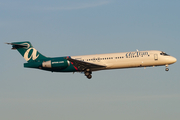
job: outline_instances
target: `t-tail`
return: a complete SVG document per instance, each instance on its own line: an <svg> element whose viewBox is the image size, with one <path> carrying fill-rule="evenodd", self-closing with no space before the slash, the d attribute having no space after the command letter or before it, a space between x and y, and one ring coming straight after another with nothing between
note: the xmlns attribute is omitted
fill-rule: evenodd
<svg viewBox="0 0 180 120"><path fill-rule="evenodd" d="M6 43L12 45L12 49L17 49L18 51L24 58L27 62L32 62L42 60L48 58L46 57L40 53L33 47L29 41L26 41L22 42L18 42Z"/></svg>

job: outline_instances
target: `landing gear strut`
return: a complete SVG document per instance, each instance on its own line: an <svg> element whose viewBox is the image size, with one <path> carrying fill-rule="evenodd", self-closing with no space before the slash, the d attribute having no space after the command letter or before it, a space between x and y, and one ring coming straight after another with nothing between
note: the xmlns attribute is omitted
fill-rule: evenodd
<svg viewBox="0 0 180 120"><path fill-rule="evenodd" d="M168 65L166 65L165 71L169 71Z"/></svg>
<svg viewBox="0 0 180 120"><path fill-rule="evenodd" d="M92 72L90 69L87 69L84 73L87 78L90 79L92 78L92 74L91 76Z"/></svg>

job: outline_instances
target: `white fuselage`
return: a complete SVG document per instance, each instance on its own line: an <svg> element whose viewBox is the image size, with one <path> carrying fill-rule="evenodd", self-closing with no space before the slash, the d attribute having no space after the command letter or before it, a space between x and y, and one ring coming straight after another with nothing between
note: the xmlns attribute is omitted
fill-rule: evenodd
<svg viewBox="0 0 180 120"><path fill-rule="evenodd" d="M167 65L175 63L177 61L176 58L173 57L166 54L162 54L165 52L155 50L151 50L149 51L142 51L126 52L120 53L102 54L89 55L77 56L71 56L71 58L79 60L86 62L87 62L104 66L107 66L104 68L100 68L92 69L92 71L100 70L105 69L113 69L126 68L139 67L156 66Z"/></svg>

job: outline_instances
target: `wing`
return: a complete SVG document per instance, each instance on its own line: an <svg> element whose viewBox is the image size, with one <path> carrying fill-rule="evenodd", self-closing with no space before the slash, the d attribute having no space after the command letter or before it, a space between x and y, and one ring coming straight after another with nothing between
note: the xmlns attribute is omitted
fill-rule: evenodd
<svg viewBox="0 0 180 120"><path fill-rule="evenodd" d="M105 68L106 66L95 64L86 62L79 60L73 59L69 57L65 58L70 61L79 71L85 71L87 69L94 70L92 69L96 70L95 69Z"/></svg>

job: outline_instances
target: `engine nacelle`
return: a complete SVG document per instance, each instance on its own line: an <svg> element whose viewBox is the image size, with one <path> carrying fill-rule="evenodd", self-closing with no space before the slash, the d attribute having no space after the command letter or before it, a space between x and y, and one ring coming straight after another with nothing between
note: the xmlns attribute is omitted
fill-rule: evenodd
<svg viewBox="0 0 180 120"><path fill-rule="evenodd" d="M70 63L68 60L52 60L48 61L42 62L42 67L45 68L55 68L62 69L67 67L71 64Z"/></svg>

